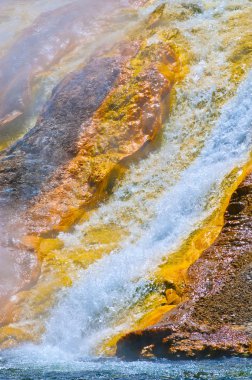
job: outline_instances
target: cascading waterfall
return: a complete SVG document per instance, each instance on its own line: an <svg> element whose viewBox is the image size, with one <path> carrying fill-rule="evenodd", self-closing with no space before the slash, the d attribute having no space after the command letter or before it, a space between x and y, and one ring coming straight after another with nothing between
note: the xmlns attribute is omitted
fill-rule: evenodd
<svg viewBox="0 0 252 380"><path fill-rule="evenodd" d="M171 14L184 4L197 8L189 20L171 18L170 23L171 34L178 30L190 44L193 64L184 80L176 89L176 97L170 117L164 127L162 144L160 148L150 153L147 158L131 165L124 178L117 184L113 193L108 200L98 206L86 221L78 223L70 232L60 233L58 237L66 251L74 251L79 248L89 248L90 243L84 240L89 233L94 230L108 228L113 241L113 233L118 229L124 232L120 241L106 254L83 269L73 270L73 285L57 294L57 301L46 319L44 333L38 345L26 344L14 350L15 355L34 355L45 360L68 360L94 356L98 348L112 336L130 329L145 311L130 312L136 304L149 293L151 285L151 276L168 255L176 251L192 232L200 228L201 224L217 209L224 194L223 182L235 168L238 176L248 161L252 143L252 71L248 72L239 85L230 79L232 75L228 58L230 54L229 47L225 47L225 36L223 30L223 23L228 21L232 15L249 6L249 1L235 1L234 6L230 1L192 2L171 1L154 1L152 5L140 11L139 17L143 18L159 5L165 3L170 6ZM58 68L52 69L53 83L61 76L65 69L78 67L79 53L75 52L62 69ZM102 243L95 242L91 249L101 248ZM104 41L115 34L111 33L104 37ZM46 91L53 86L50 82ZM29 319L23 323L30 323Z"/></svg>
<svg viewBox="0 0 252 380"><path fill-rule="evenodd" d="M50 345L64 351L82 356L90 355L97 344L112 333L113 329L122 329L126 326L114 326L114 320L142 296L148 283L148 273L154 270L168 252L174 251L185 237L197 227L213 210L221 196L220 186L223 179L233 168L244 164L248 158L248 154L252 140L252 130L251 126L252 114L251 90L252 72L240 87L235 97L224 108L216 126L213 130L199 156L188 169L183 172L180 179L159 200L156 205L156 215L142 233L141 238L134 244L127 243L117 252L113 252L92 265L80 275L78 282L62 295L62 299L53 312L47 324L47 331L43 340L43 345ZM207 207L210 197L214 197L211 207Z"/></svg>
<svg viewBox="0 0 252 380"><path fill-rule="evenodd" d="M59 303L52 312L46 326L46 331L41 344L37 350L45 355L51 354L55 358L85 357L93 354L93 350L104 340L117 331L124 330L134 321L128 320L128 326L116 324L118 316L133 305L148 291L149 277L150 273L154 271L168 252L174 251L181 243L215 208L221 197L221 183L225 176L229 174L234 167L242 167L248 158L248 153L251 146L252 136L251 122L252 118L251 90L252 72L247 79L243 82L234 98L223 107L222 113L200 154L190 167L181 173L181 178L157 201L155 216L142 231L141 238L132 244L128 241L124 243L120 250L113 252L96 262L80 274L80 278L74 286L61 294ZM34 352L34 348L28 345L26 349ZM211 206L208 205L211 197ZM69 244L69 235L66 238ZM139 319L139 314L134 317Z"/></svg>

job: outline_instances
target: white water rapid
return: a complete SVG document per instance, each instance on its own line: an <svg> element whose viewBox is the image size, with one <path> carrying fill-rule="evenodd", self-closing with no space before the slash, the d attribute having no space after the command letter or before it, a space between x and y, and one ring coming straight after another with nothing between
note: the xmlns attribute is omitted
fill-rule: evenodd
<svg viewBox="0 0 252 380"><path fill-rule="evenodd" d="M225 1L153 1L153 5L140 12L142 19L160 4L165 3L171 8L170 30L172 35L178 29L184 39L190 42L193 58L189 72L176 89L176 100L169 119L164 127L161 146L139 162L132 164L122 181L116 184L115 190L108 200L99 206L89 219L76 225L71 232L59 234L59 238L66 249L71 250L88 247L85 237L89 230L106 226L123 229L127 232L116 248L78 273L78 278L70 288L66 288L61 291L45 325L45 332L39 344L25 344L11 351L16 355L37 356L43 361L69 360L95 356L97 348L112 336L129 328L141 315L129 312L137 302L148 293L151 283L151 276L167 256L177 250L189 235L200 227L204 220L218 208L223 195L222 183L236 167L240 172L249 159L252 145L252 71L248 72L239 85L231 80L231 72L228 59L231 49L226 43L223 26L228 20L250 5L249 0ZM171 17L178 13L183 4L197 7L190 19Z"/></svg>
<svg viewBox="0 0 252 380"><path fill-rule="evenodd" d="M221 196L220 184L226 175L235 167L243 164L247 159L252 140L252 99L251 94L252 72L240 87L235 97L224 106L221 115L200 154L190 167L184 171L176 184L163 195L156 204L155 218L143 229L141 238L133 244L127 242L122 249L102 258L81 273L79 281L71 288L62 293L61 301L53 311L47 325L47 330L42 343L42 350L56 352L60 355L76 355L81 357L91 355L94 348L103 340L126 326L114 326L117 317L138 300L145 293L148 282L148 273L158 266L166 254L175 250L181 242L185 238L212 212ZM213 199L209 208L209 198Z"/></svg>

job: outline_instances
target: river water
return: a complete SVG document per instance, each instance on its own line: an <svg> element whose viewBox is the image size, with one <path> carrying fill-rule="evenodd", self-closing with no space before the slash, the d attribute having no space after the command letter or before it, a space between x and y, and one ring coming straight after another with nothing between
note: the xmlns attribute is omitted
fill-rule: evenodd
<svg viewBox="0 0 252 380"><path fill-rule="evenodd" d="M170 361L164 360L152 361L124 362L112 359L108 360L91 360L66 363L62 363L44 364L43 361L35 363L28 363L26 358L19 357L20 361L9 361L5 356L0 359L0 380L87 380L169 380L249 380L252 376L252 362L247 359L236 359L238 358L207 361Z"/></svg>

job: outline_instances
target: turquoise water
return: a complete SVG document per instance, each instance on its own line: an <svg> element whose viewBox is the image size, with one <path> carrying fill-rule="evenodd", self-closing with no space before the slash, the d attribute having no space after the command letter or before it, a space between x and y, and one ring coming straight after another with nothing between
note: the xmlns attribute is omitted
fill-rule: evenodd
<svg viewBox="0 0 252 380"><path fill-rule="evenodd" d="M30 363L23 357L12 359L3 353L0 358L0 380L67 380L157 380L161 379L174 380L236 380L247 380L252 379L252 360L248 359L238 359L238 358L214 360L192 361L177 361L161 360L147 361L125 362L114 359L77 361L69 363L55 363L46 364L41 361Z"/></svg>

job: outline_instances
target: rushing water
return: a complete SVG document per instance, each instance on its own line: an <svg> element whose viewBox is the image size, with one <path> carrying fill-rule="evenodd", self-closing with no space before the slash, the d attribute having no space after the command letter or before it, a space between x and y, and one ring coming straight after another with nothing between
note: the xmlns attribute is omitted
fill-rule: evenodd
<svg viewBox="0 0 252 380"><path fill-rule="evenodd" d="M252 363L245 359L225 359L218 361L181 362L159 361L126 363L115 360L98 360L95 356L97 348L114 335L127 330L143 315L145 311L129 312L150 290L151 276L166 257L180 247L192 232L198 229L207 217L217 209L225 192L223 182L235 168L239 173L248 160L251 149L252 137L252 74L244 63L243 67L245 75L236 81L232 80L232 69L229 58L232 51L232 44L227 44L232 38L234 29L237 34L241 29L229 28L226 23L233 17L243 17L250 5L250 1L153 1L150 6L139 11L138 19L144 19L158 4L167 3L170 8L169 28L172 34L178 30L190 47L192 57L188 75L176 90L176 100L169 120L164 127L163 139L160 147L143 160L131 165L124 179L118 183L108 201L100 205L87 221L80 223L70 232L60 234L59 238L64 246L59 255L77 251L80 247L93 253L104 244L108 254L81 270L69 261L69 271L75 281L72 287L64 289L57 295L57 304L40 318L32 313L33 306L32 295L27 301L27 317L12 326L24 328L41 323L45 326L45 331L38 345L26 344L14 350L4 351L0 356L0 379L188 379L214 379L219 380L250 379L252 375ZM83 29L78 37L83 45L81 49L67 50L66 55L38 80L40 89L36 93L36 103L23 122L20 134L30 128L50 90L66 73L75 69L85 62L96 49L103 44L120 39L135 19L121 18L120 33L99 23L88 31ZM7 1L0 2L1 17L0 30L1 34L0 45L4 53L22 29L20 19L28 28L41 12L71 3L71 1L31 1L32 5L28 10L26 1ZM99 240L87 240L92 232L105 230L109 232L109 242L103 244ZM10 143L17 133L15 128L2 133L0 147ZM125 232L119 242L112 244L118 230ZM189 19L181 16L188 7L193 10ZM45 283L50 288L50 275ZM32 291L36 294L36 285Z"/></svg>
<svg viewBox="0 0 252 380"><path fill-rule="evenodd" d="M62 300L52 313L51 317L48 323L44 343L55 346L64 351L85 355L92 353L92 349L101 339L109 336L115 328L114 321L125 309L136 302L148 289L146 276L149 272L154 270L168 252L174 251L184 238L205 218L209 215L213 208L209 207L209 198L214 197L213 205L220 195L218 189L223 178L235 167L241 164L248 159L247 154L251 145L252 137L251 123L252 117L251 88L252 72L242 85L234 99L223 108L222 114L200 155L188 169L183 172L179 181L156 202L156 214L152 221L143 230L140 239L131 245L128 241L121 250L113 252L92 265L82 273L79 282L65 293ZM125 328L121 326L116 329Z"/></svg>

